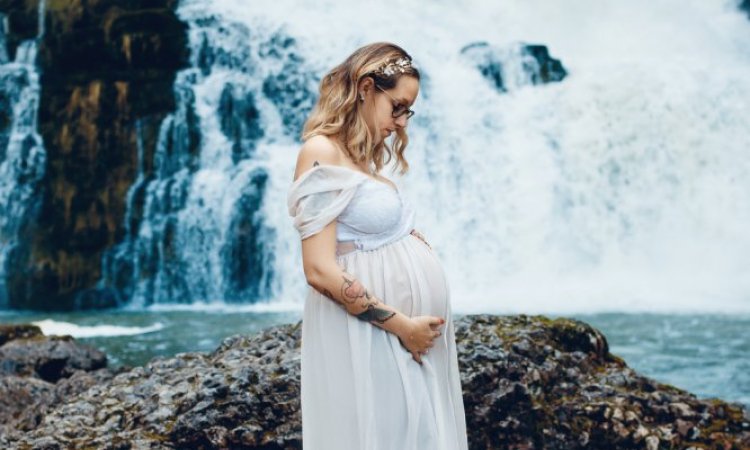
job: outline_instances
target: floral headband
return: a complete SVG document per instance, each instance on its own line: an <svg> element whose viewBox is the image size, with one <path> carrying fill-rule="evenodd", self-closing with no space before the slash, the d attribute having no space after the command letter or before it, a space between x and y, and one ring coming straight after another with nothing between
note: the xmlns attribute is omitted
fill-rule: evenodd
<svg viewBox="0 0 750 450"><path fill-rule="evenodd" d="M402 57L394 61L388 62L379 68L374 71L374 73L382 75L389 77L397 72L404 73L408 70L413 68L411 60L405 57Z"/></svg>

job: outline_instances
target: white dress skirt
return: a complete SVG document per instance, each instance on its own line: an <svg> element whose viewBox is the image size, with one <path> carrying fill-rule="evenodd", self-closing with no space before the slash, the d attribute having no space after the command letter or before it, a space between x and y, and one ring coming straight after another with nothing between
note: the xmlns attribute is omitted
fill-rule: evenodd
<svg viewBox="0 0 750 450"><path fill-rule="evenodd" d="M337 220L337 241L353 241L355 250L337 256L337 262L342 269L357 278L370 293L408 316L432 315L444 318L447 322L438 329L442 332L419 364L400 343L397 336L349 314L342 306L310 287L305 301L302 325L301 397L303 444L304 450L464 450L468 448L464 410L450 300L450 290L443 268L435 252L411 233L415 216L400 191L359 171L333 165L319 165L303 174L292 184L288 199L289 211L303 239L316 233L333 220Z"/></svg>

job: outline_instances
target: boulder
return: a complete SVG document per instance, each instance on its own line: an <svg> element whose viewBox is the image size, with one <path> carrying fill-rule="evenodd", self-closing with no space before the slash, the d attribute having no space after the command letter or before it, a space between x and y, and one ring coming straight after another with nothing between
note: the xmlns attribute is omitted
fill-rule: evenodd
<svg viewBox="0 0 750 450"><path fill-rule="evenodd" d="M107 361L106 355L97 349L78 343L70 336L44 336L38 326L27 324L0 325L0 435L28 431L36 428L50 409L56 407L92 386L101 384L112 378L113 372L105 368Z"/></svg>
<svg viewBox="0 0 750 450"><path fill-rule="evenodd" d="M19 338L6 343L0 347L0 376L9 375L16 375L34 377L53 383L70 376L78 370L91 371L106 367L107 361L106 355L97 349L77 343L71 336L36 336L29 338Z"/></svg>

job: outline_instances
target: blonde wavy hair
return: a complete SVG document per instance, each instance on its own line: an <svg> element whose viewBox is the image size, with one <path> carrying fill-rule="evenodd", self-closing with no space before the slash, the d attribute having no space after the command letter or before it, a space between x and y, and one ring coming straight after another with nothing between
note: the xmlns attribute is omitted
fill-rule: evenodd
<svg viewBox="0 0 750 450"><path fill-rule="evenodd" d="M330 70L323 78L320 83L318 100L304 126L301 137L304 142L314 135L338 136L352 160L358 163L364 163L369 170L374 165L377 173L396 156L396 165L402 175L408 171L409 166L403 154L408 144L408 136L403 128L398 128L392 142L392 148L383 140L373 147L373 138L363 116L357 97L359 82L365 77L372 77L376 85L385 90L393 88L401 76L411 76L420 81L420 73L416 68L408 66L402 74L399 70L389 76L377 71L382 67L401 58L413 59L402 47L386 42L378 42L361 47L354 52L342 63Z"/></svg>

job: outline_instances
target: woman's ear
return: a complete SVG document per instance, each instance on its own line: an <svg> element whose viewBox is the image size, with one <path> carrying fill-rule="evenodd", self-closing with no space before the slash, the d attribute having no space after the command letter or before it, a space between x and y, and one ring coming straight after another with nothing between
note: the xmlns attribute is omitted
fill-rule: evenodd
<svg viewBox="0 0 750 450"><path fill-rule="evenodd" d="M360 80L358 87L358 93L357 95L359 100L364 100L364 99L374 87L374 82L371 77L367 76Z"/></svg>

